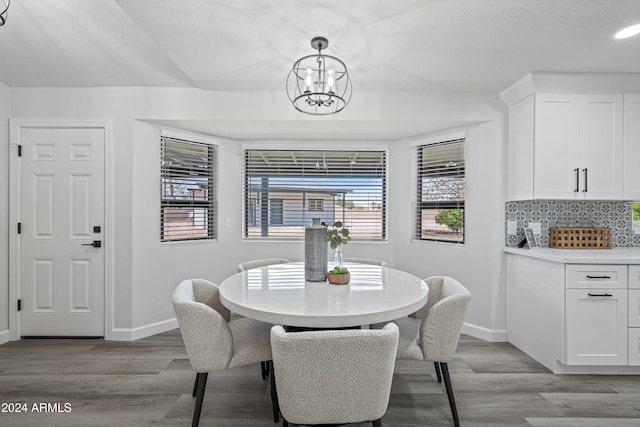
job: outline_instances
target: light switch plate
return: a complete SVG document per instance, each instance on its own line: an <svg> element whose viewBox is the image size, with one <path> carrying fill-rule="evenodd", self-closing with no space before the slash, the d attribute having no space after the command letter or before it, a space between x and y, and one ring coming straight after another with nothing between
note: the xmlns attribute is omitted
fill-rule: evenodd
<svg viewBox="0 0 640 427"><path fill-rule="evenodd" d="M515 235L517 232L517 221L511 220L509 221L507 221L507 234L511 235Z"/></svg>

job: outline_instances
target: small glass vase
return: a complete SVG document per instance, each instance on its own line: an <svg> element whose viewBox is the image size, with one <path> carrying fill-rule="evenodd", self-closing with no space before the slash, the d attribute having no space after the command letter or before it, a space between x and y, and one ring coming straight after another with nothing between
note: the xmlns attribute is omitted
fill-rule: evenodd
<svg viewBox="0 0 640 427"><path fill-rule="evenodd" d="M342 268L344 266L343 262L342 245L338 245L335 251L334 263L334 267L338 267Z"/></svg>

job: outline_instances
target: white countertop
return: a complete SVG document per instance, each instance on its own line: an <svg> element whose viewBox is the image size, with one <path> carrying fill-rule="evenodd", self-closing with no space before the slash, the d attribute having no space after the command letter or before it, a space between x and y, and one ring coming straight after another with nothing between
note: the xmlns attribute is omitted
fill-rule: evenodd
<svg viewBox="0 0 640 427"><path fill-rule="evenodd" d="M543 248L533 249L511 248L504 248L505 252L550 261L562 263L599 264L640 264L640 247L619 247L621 248L603 249L585 249L581 250L559 249Z"/></svg>

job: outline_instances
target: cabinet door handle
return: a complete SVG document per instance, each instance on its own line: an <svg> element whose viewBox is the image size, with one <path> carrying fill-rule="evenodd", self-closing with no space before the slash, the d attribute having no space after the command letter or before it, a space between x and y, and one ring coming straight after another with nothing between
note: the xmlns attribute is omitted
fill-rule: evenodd
<svg viewBox="0 0 640 427"><path fill-rule="evenodd" d="M604 293L606 294L596 294L588 293L588 296L593 297L612 297L612 294Z"/></svg>
<svg viewBox="0 0 640 427"><path fill-rule="evenodd" d="M595 276L587 275L586 278L589 279L611 279L611 276L604 275L602 276Z"/></svg>
<svg viewBox="0 0 640 427"><path fill-rule="evenodd" d="M583 169L584 177L584 188L583 192L587 192L588 191L587 180L587 176L588 172L587 168L585 168Z"/></svg>
<svg viewBox="0 0 640 427"><path fill-rule="evenodd" d="M576 176L575 174L576 182L576 186L574 191L577 192L579 192L579 168L575 168L577 169L574 169Z"/></svg>

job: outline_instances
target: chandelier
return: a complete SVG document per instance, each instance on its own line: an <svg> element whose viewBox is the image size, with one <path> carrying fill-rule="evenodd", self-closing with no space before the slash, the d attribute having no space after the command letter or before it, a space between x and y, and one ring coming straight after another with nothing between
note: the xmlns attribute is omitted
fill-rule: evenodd
<svg viewBox="0 0 640 427"><path fill-rule="evenodd" d="M6 22L8 13L8 9L10 4L10 0L2 0L0 3L0 8L4 7L4 8L0 13L0 26L3 26Z"/></svg>
<svg viewBox="0 0 640 427"><path fill-rule="evenodd" d="M329 115L342 111L350 101L352 93L352 86L346 66L343 61L333 56L322 54L322 50L327 48L329 44L328 39L324 37L314 37L311 41L311 47L318 50L317 54L305 56L295 62L287 78L287 95L295 108L304 113L314 115Z"/></svg>

